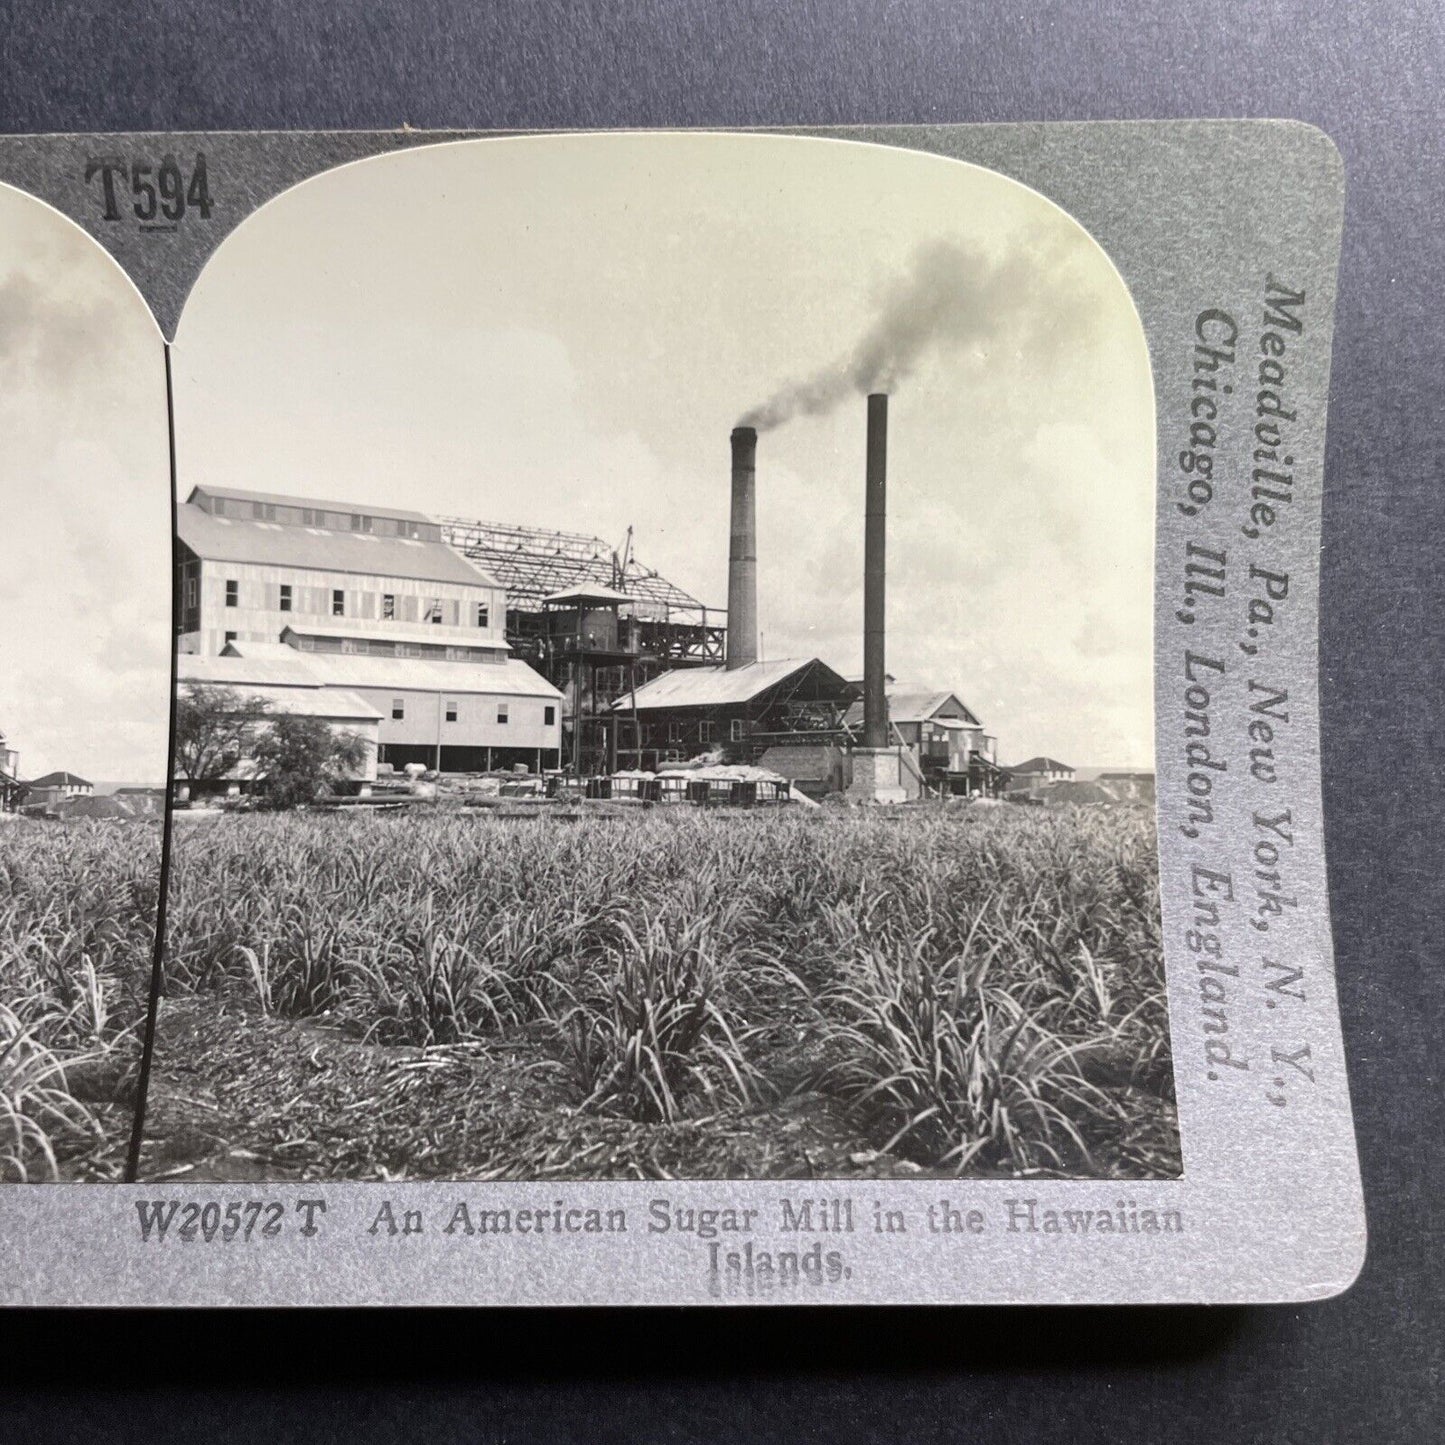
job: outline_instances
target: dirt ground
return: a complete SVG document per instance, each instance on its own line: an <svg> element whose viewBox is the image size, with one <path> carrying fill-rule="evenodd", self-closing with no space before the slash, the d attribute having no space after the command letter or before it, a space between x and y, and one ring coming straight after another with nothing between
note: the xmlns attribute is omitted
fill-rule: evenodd
<svg viewBox="0 0 1445 1445"><path fill-rule="evenodd" d="M817 1092L802 1092L772 1106L726 1111L670 1124L646 1124L583 1113L572 1105L541 1040L524 1029L485 1044L423 1048L367 1045L322 1022L273 1019L244 1002L210 997L162 1003L139 1177L208 1181L317 1179L776 1178L915 1176L926 1171L868 1148L838 1101Z"/></svg>

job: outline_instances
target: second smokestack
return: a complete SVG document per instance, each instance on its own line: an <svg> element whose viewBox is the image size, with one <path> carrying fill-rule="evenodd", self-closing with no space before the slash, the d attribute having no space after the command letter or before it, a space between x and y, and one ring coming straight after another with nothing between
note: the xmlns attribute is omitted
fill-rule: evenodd
<svg viewBox="0 0 1445 1445"><path fill-rule="evenodd" d="M731 432L731 510L727 608L726 669L731 670L756 662L758 653L756 520L755 509L757 431L754 427L738 426Z"/></svg>
<svg viewBox="0 0 1445 1445"><path fill-rule="evenodd" d="M864 747L881 748L888 746L889 736L886 688L885 625L887 447L888 396L878 392L867 397L864 614Z"/></svg>

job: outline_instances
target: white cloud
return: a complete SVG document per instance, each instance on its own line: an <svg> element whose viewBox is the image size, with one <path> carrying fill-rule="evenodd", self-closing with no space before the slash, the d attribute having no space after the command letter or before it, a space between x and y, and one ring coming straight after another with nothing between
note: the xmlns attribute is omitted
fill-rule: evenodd
<svg viewBox="0 0 1445 1445"><path fill-rule="evenodd" d="M162 353L159 334L132 289L99 247L43 205L0 187L0 494L3 498L5 563L0 575L0 721L28 777L63 767L94 779L159 783L165 776L170 640L169 496Z"/></svg>

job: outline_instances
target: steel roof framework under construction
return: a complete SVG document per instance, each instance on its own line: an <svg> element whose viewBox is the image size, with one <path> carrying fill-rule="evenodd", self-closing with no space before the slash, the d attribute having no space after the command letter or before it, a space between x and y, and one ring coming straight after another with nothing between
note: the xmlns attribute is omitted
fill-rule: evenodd
<svg viewBox="0 0 1445 1445"><path fill-rule="evenodd" d="M509 610L540 610L545 598L578 586L599 585L622 592L630 599L633 614L650 619L720 625L726 621L724 609L710 608L654 570L643 567L629 551L622 555L603 539L584 534L448 517L439 518L446 542L494 577L507 593Z"/></svg>

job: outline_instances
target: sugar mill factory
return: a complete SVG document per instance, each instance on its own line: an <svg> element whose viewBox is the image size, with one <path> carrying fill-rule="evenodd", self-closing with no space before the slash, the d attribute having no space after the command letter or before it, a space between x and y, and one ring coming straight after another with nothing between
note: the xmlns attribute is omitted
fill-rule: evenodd
<svg viewBox="0 0 1445 1445"><path fill-rule="evenodd" d="M903 802L926 796L998 794L1005 787L992 736L957 693L943 688L897 689L886 671L885 570L888 405L885 394L867 398L863 678L849 679L816 655L766 660L759 655L757 587L757 431L742 425L731 432L731 513L726 610L711 607L638 561L629 535L621 550L581 534L198 485L178 508L178 685L261 702L269 711L319 717L365 744L355 779L361 794L375 796L397 777L482 778L505 774L556 794L688 801L817 799L831 793L866 801ZM254 767L244 757L205 791L245 792L254 781Z"/></svg>

